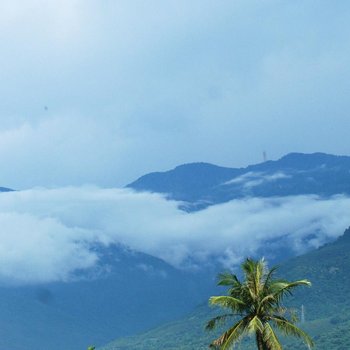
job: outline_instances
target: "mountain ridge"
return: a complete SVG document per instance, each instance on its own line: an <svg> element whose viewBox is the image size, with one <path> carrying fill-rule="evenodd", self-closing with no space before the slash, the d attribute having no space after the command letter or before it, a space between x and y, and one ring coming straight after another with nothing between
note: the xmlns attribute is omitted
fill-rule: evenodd
<svg viewBox="0 0 350 350"><path fill-rule="evenodd" d="M313 154L295 153L290 153L277 160L271 160L241 168L234 168L222 167L208 163L199 162L180 165L169 171L149 173L139 178L126 186L136 191L146 191L164 194L168 199L187 202L186 210L193 211L202 209L208 206L226 202L235 199L247 197L266 197L316 194L322 196L330 196L338 194L350 194L350 156L339 156L318 152Z"/></svg>
<svg viewBox="0 0 350 350"><path fill-rule="evenodd" d="M0 321L4 326L0 332L0 346L17 350L25 350L29 348L56 350L64 347L68 349L86 348L90 343L101 344L115 337L136 333L183 315L199 302L205 293L213 287L212 282L214 271L205 271L193 273L177 270L161 260L143 253L127 250L120 246L92 247L100 257L97 276L94 270L81 272L91 274L88 278L67 283L56 283L17 288L0 287L0 300L3 312ZM167 173L157 172L156 179L160 177L161 190L170 192L169 198L187 201L191 205L182 208L189 211L199 210L208 206L239 198L250 196L261 196L288 195L306 193L313 182L312 191L319 195L327 195L327 186L332 185L328 195L340 193L350 193L350 157L316 153L311 155L289 154L277 161L270 161L242 168L227 168L205 163L196 163L181 165ZM284 257L287 252L280 249L289 245L276 244ZM147 190L152 189L154 179L152 175ZM57 329L60 331L61 340L57 341ZM270 248L277 246L269 241ZM135 190L142 190L142 185L138 189L128 185ZM102 270L107 273L98 276ZM153 305L156 296L157 304Z"/></svg>

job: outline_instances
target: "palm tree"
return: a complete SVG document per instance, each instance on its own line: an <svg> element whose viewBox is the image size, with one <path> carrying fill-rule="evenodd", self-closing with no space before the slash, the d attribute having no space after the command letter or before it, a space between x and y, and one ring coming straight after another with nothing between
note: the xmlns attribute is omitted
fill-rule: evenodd
<svg viewBox="0 0 350 350"><path fill-rule="evenodd" d="M211 343L210 347L222 350L230 349L241 340L242 337L248 334L254 334L257 346L259 350L281 350L282 346L275 332L273 326L279 330L282 334L295 336L301 338L309 347L313 347L313 342L309 336L302 330L296 326L297 319L291 311L283 306L283 300L286 295L291 295L294 288L305 285L310 286L310 282L306 280L301 280L292 282L273 278L277 268L268 269L264 259L257 261L250 259L246 259L242 264L242 268L244 275L244 281L241 282L236 275L229 273L220 274L218 285L229 287L228 295L222 296L214 296L209 299L209 303L229 310L228 314L218 316L208 322L206 328L210 330L223 323L230 317L236 317L234 324L218 338Z"/></svg>

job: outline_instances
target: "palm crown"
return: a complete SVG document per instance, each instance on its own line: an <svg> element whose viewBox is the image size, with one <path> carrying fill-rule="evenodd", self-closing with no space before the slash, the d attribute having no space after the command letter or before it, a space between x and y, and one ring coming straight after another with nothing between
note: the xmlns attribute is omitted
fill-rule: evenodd
<svg viewBox="0 0 350 350"><path fill-rule="evenodd" d="M240 317L238 321L218 338L211 343L210 347L224 350L232 348L244 335L251 334L255 334L256 343L259 350L278 350L283 348L273 328L277 328L282 334L295 336L300 338L307 344L309 348L313 346L312 340L306 333L296 326L296 318L292 314L288 316L288 309L285 308L282 303L285 296L290 295L295 288L303 285L310 286L310 282L306 280L300 280L292 282L273 278L277 267L268 270L266 262L263 259L258 261L250 259L246 259L242 266L244 277L242 283L235 274L227 273L219 274L219 281L218 285L229 287L228 295L222 296L214 296L209 299L209 303L230 310L228 314L218 316L209 321L206 328L210 330L214 328L220 323L225 322L229 317L236 316Z"/></svg>

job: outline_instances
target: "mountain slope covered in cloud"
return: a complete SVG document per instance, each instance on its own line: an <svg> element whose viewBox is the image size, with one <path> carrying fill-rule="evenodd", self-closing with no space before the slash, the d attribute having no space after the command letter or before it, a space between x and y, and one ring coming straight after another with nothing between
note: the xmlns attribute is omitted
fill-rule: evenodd
<svg viewBox="0 0 350 350"><path fill-rule="evenodd" d="M244 168L227 168L205 163L196 163L181 165L172 170L163 173L159 172L147 174L127 186L138 191L147 191L167 194L169 199L189 202L188 206L183 207L187 210L197 210L211 205L225 202L235 199L246 197L266 197L316 194L322 196L329 196L337 194L350 194L350 156L337 156L321 153L308 154L296 153L291 153L276 161L269 161Z"/></svg>
<svg viewBox="0 0 350 350"><path fill-rule="evenodd" d="M0 281L19 284L70 281L75 271L94 268L100 258L93 248L97 245L109 246L113 244L121 244L137 251L162 259L174 267L186 269L202 269L212 265L213 261L227 267L235 266L245 255L255 255L269 247L270 252L286 246L293 256L319 246L339 236L349 224L350 198L343 195L324 198L316 195L306 195L264 198L241 198L217 205L213 205L201 210L188 213L180 209L183 202L168 200L160 194L145 192L138 192L128 189L104 189L93 187L38 189L2 193L0 197L0 237L2 244L0 248Z"/></svg>
<svg viewBox="0 0 350 350"><path fill-rule="evenodd" d="M0 322L7 325L0 334L0 346L21 350L28 347L47 350L85 348L89 343L102 344L115 337L135 333L180 316L202 301L213 286L213 279L218 269L236 268L244 257L264 255L274 261L304 253L336 239L349 225L350 199L347 195L348 158L318 154L314 155L289 155L276 162L269 162L244 169L228 169L202 164L180 167L180 176L174 171L166 183L168 187L178 185L180 190L194 194L190 202L176 200L163 194L140 191L131 188L111 189L90 186L49 189L41 188L0 193L0 293L3 311ZM207 199L206 193L214 188L213 182L235 198L202 204L201 208L196 204ZM326 186L314 194L305 193L306 174ZM268 186L279 189L276 183L284 181L294 193L269 195ZM258 188L265 189L267 195L257 195ZM62 336L61 342L56 341L58 328Z"/></svg>
<svg viewBox="0 0 350 350"><path fill-rule="evenodd" d="M101 258L99 262L93 269L77 272L72 280L64 282L38 283L18 286L0 286L0 346L5 349L22 350L32 349L43 350L58 350L63 348L68 350L85 349L92 344L102 344L119 336L136 333L183 315L196 305L211 289L211 279L206 280L202 275L175 269L159 259L115 245L110 247L96 246L95 250Z"/></svg>

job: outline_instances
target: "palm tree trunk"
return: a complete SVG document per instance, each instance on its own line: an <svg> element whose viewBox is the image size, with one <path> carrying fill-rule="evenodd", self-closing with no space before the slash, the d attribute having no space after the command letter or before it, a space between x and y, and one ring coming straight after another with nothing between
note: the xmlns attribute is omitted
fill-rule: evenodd
<svg viewBox="0 0 350 350"><path fill-rule="evenodd" d="M265 346L264 346L262 334L260 332L256 332L256 341L258 349L259 350L265 350Z"/></svg>

